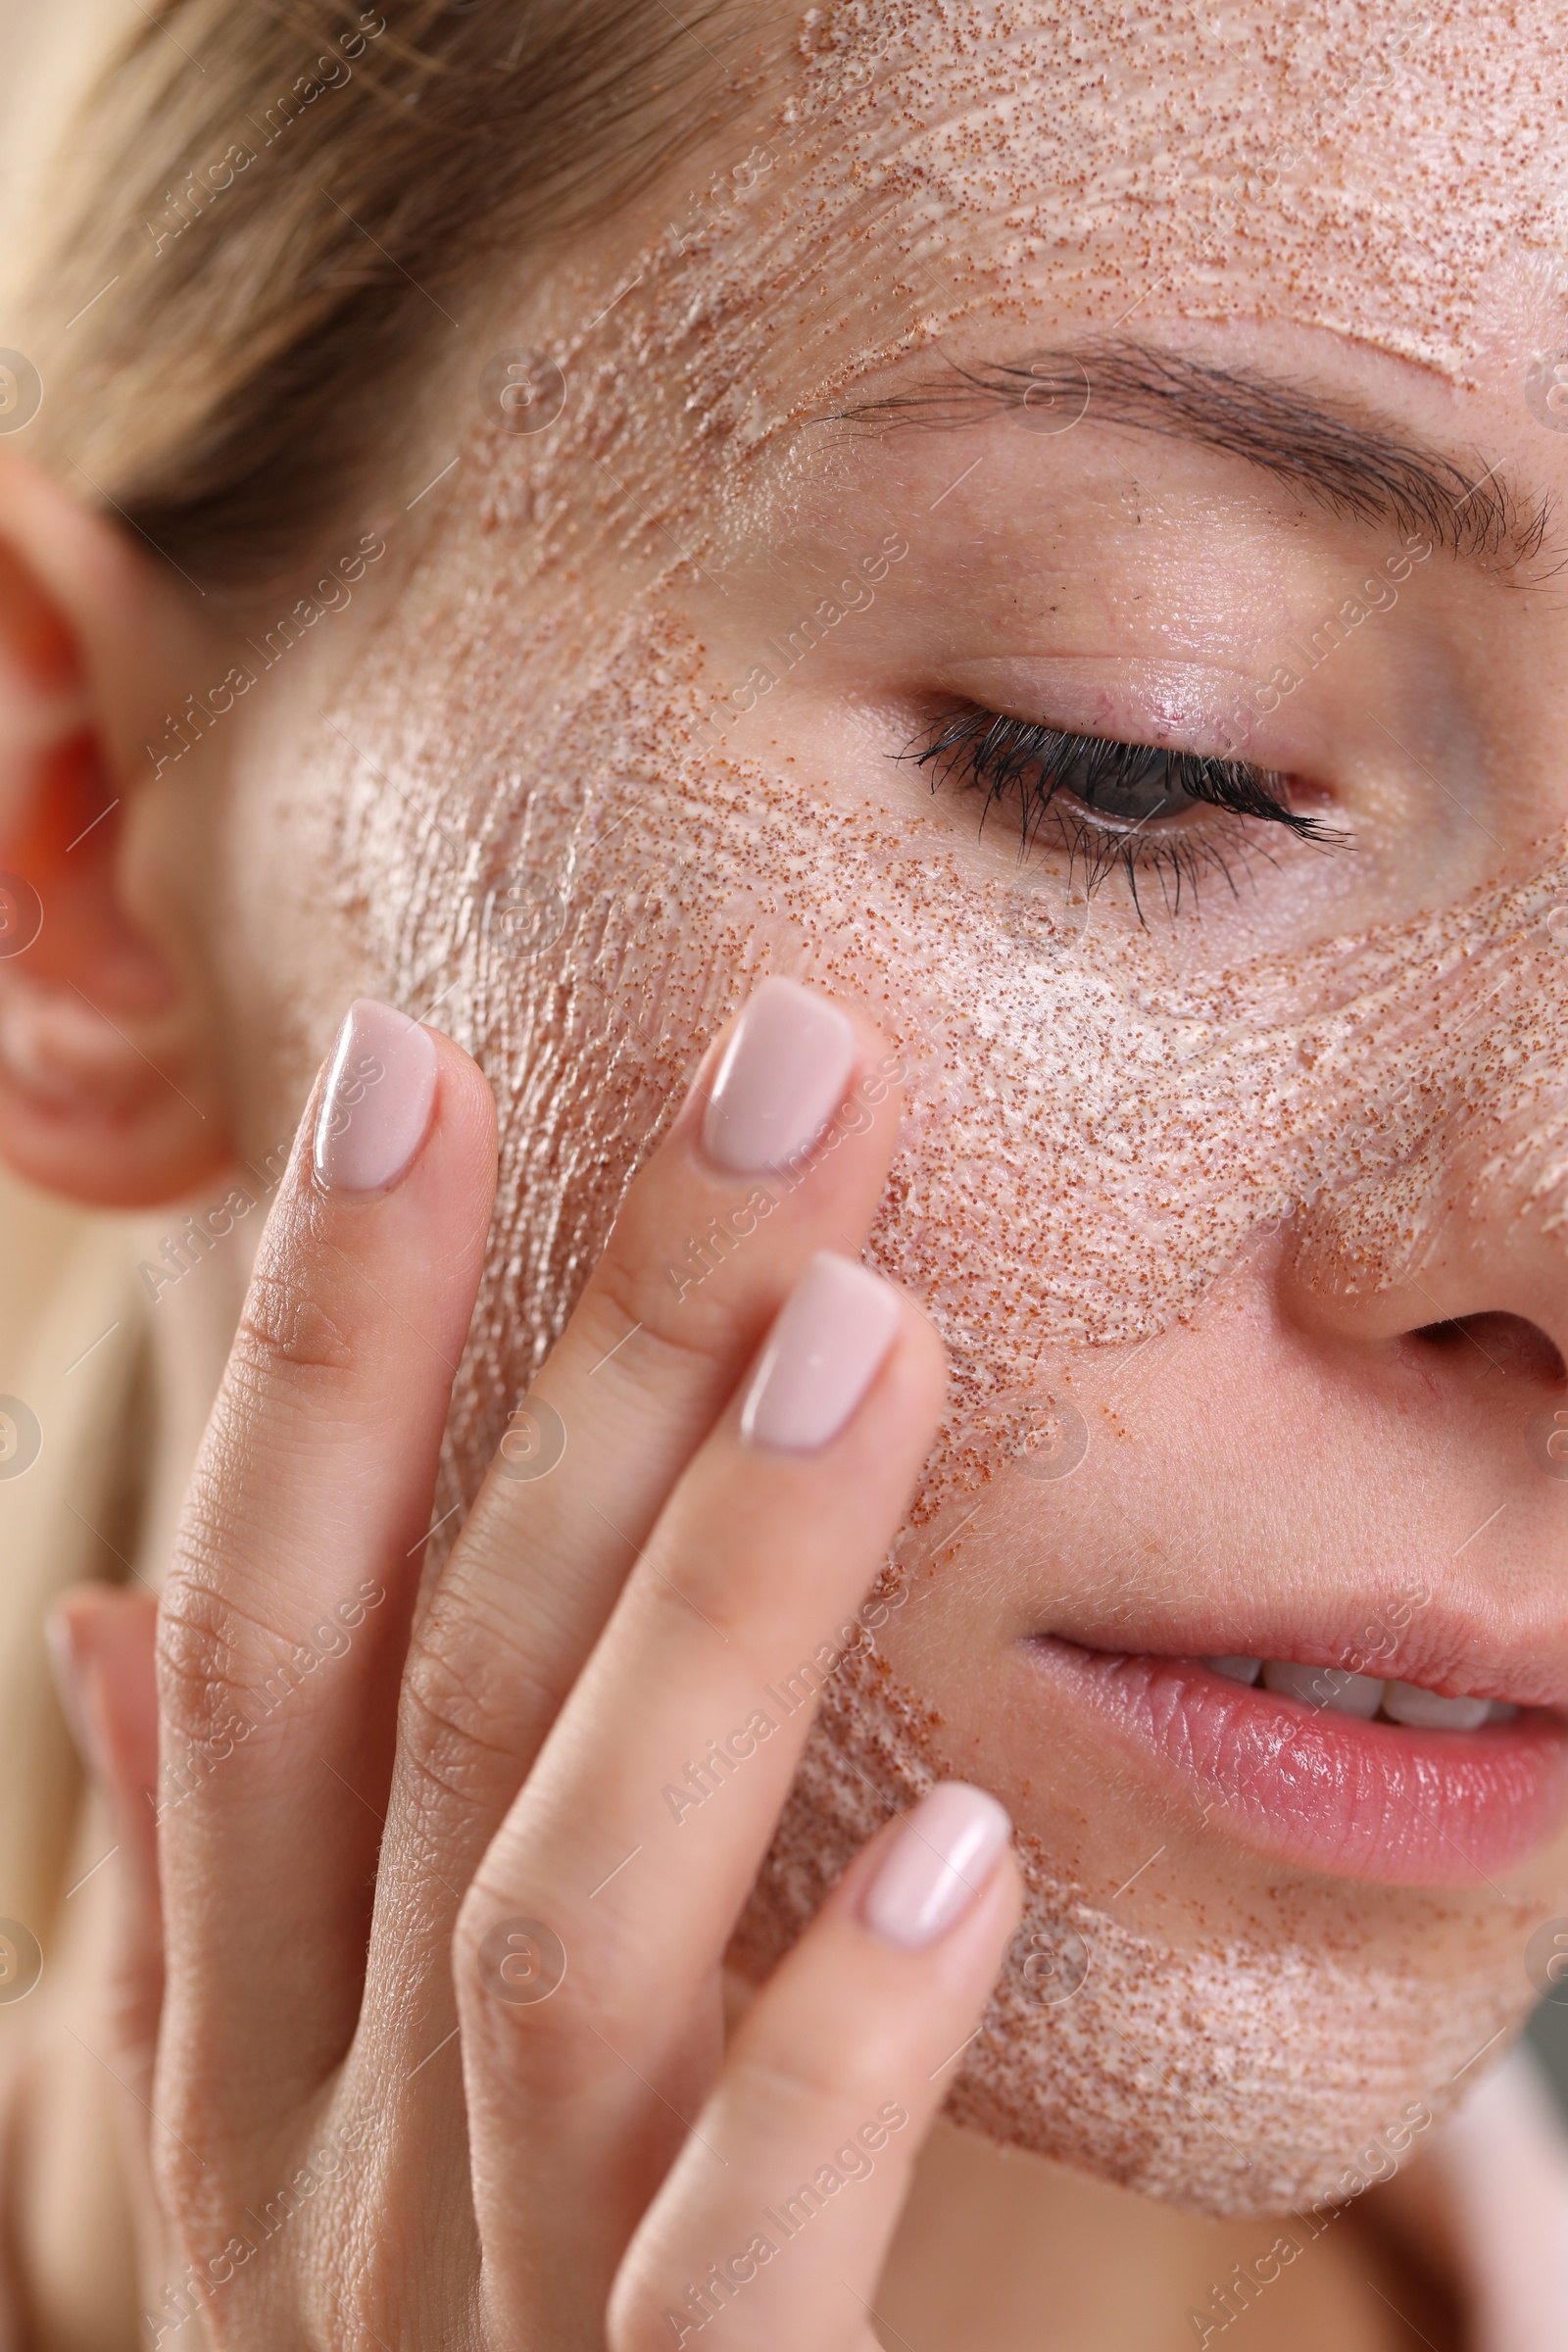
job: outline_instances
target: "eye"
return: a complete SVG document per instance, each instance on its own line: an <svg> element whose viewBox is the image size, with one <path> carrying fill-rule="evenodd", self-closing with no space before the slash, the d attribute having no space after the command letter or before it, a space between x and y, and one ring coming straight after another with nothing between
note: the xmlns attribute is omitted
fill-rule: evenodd
<svg viewBox="0 0 1568 2352"><path fill-rule="evenodd" d="M1198 805L1205 796L1190 788L1184 769L1192 763L1184 756L1154 747L1124 744L1103 738L1065 737L1060 752L1046 757L1054 779L1052 795L1067 793L1088 808L1113 820L1142 825L1157 817L1170 817Z"/></svg>
<svg viewBox="0 0 1568 2352"><path fill-rule="evenodd" d="M1286 777L1253 763L1065 731L1053 725L967 706L941 714L900 757L931 770L932 785L983 793L982 829L995 808L1012 807L1019 826L1021 855L1045 838L1056 841L1091 890L1118 869L1124 873L1141 920L1139 875L1157 872L1166 905L1175 912L1185 878L1194 889L1202 871L1219 872L1234 891L1233 860L1245 860L1264 826L1284 827L1290 837L1321 847L1345 846L1349 838L1291 805Z"/></svg>

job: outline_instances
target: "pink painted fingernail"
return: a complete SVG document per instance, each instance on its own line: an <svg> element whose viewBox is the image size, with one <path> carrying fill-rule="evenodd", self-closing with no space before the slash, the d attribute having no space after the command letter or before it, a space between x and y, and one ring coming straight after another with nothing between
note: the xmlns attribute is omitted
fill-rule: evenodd
<svg viewBox="0 0 1568 2352"><path fill-rule="evenodd" d="M429 1032L395 1009L369 999L359 999L351 1006L336 1040L313 1140L316 1179L326 1191L364 1196L383 1191L395 1184L415 1158L428 1129L436 1092L438 1064L435 1041Z"/></svg>
<svg viewBox="0 0 1568 2352"><path fill-rule="evenodd" d="M774 1323L742 1413L742 1434L747 1443L776 1450L807 1453L821 1448L843 1429L864 1396L892 1344L900 1316L899 1294L887 1282L852 1260L824 1251L812 1256Z"/></svg>
<svg viewBox="0 0 1568 2352"><path fill-rule="evenodd" d="M842 1102L858 1056L853 1024L824 996L790 980L776 977L762 980L745 1007L723 1054L704 1116L703 1139L706 1152L722 1169L757 1174L785 1164L809 1146Z"/></svg>
<svg viewBox="0 0 1568 2352"><path fill-rule="evenodd" d="M976 1788L956 1782L941 1784L930 1791L901 1825L861 1900L862 1915L869 1929L884 1940L907 1951L923 1951L959 1921L984 1891L999 1858L1012 1837L1008 1813L995 1797Z"/></svg>

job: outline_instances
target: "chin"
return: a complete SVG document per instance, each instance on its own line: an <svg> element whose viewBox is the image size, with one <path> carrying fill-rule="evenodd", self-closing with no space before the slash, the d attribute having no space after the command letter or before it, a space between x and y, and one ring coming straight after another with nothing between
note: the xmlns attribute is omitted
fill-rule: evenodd
<svg viewBox="0 0 1568 2352"><path fill-rule="evenodd" d="M1454 1903L1453 1965L1433 1970L1431 1897L1413 1897L1409 1957L1357 1932L1354 1888L1324 1880L1294 1927L1164 1944L1098 1909L1043 1841L1022 1831L1016 1840L1026 1887L1023 1921L977 2035L952 2062L951 2119L990 2136L1198 2214L1233 2218L1295 2214L1311 2236L1346 2203L1418 2155L1533 2005L1520 1957L1527 1914L1489 1919L1485 1945L1476 1944ZM783 1818L730 1954L744 1975L760 1978L798 1936L854 1854L892 1812L908 1806L946 1771L942 1719L901 1687L883 1658L852 1655L832 1678Z"/></svg>

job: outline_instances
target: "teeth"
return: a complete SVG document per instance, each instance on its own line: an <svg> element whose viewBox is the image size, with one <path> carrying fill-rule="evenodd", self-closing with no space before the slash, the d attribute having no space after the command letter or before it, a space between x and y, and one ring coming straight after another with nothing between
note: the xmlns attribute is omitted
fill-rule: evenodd
<svg viewBox="0 0 1568 2352"><path fill-rule="evenodd" d="M1489 1723L1512 1722L1520 1711L1517 1705L1468 1696L1446 1697L1398 1680L1382 1681L1344 1670L1240 1656L1203 1658L1202 1662L1209 1670L1250 1688L1260 1681L1267 1690L1320 1708L1369 1720L1379 1714L1408 1728L1470 1731Z"/></svg>
<svg viewBox="0 0 1568 2352"><path fill-rule="evenodd" d="M1290 1695L1311 1705L1364 1719L1371 1719L1381 1706L1384 1687L1381 1681L1347 1671L1270 1660L1263 1667L1262 1680L1265 1687L1275 1692Z"/></svg>
<svg viewBox="0 0 1568 2352"><path fill-rule="evenodd" d="M1393 1721L1414 1728L1467 1731L1478 1728L1490 1717L1491 1701L1467 1696L1445 1697L1403 1682L1390 1680L1383 1688L1383 1710Z"/></svg>

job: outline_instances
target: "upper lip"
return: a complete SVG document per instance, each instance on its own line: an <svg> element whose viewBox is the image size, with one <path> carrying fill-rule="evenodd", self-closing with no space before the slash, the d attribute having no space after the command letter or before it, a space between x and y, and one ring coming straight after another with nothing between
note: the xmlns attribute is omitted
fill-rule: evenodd
<svg viewBox="0 0 1568 2352"><path fill-rule="evenodd" d="M1287 1609L1261 1601L1240 1610L1213 1603L1158 1612L1134 1623L1123 1612L1038 1627L1036 1632L1112 1654L1196 1659L1236 1655L1362 1673L1380 1680L1398 1680L1444 1695L1483 1698L1568 1713L1568 1653L1559 1617L1553 1625L1498 1625L1496 1610L1470 1610L1425 1586L1431 1599L1406 1609L1410 1622L1397 1629L1388 1619L1399 1604L1397 1595Z"/></svg>

